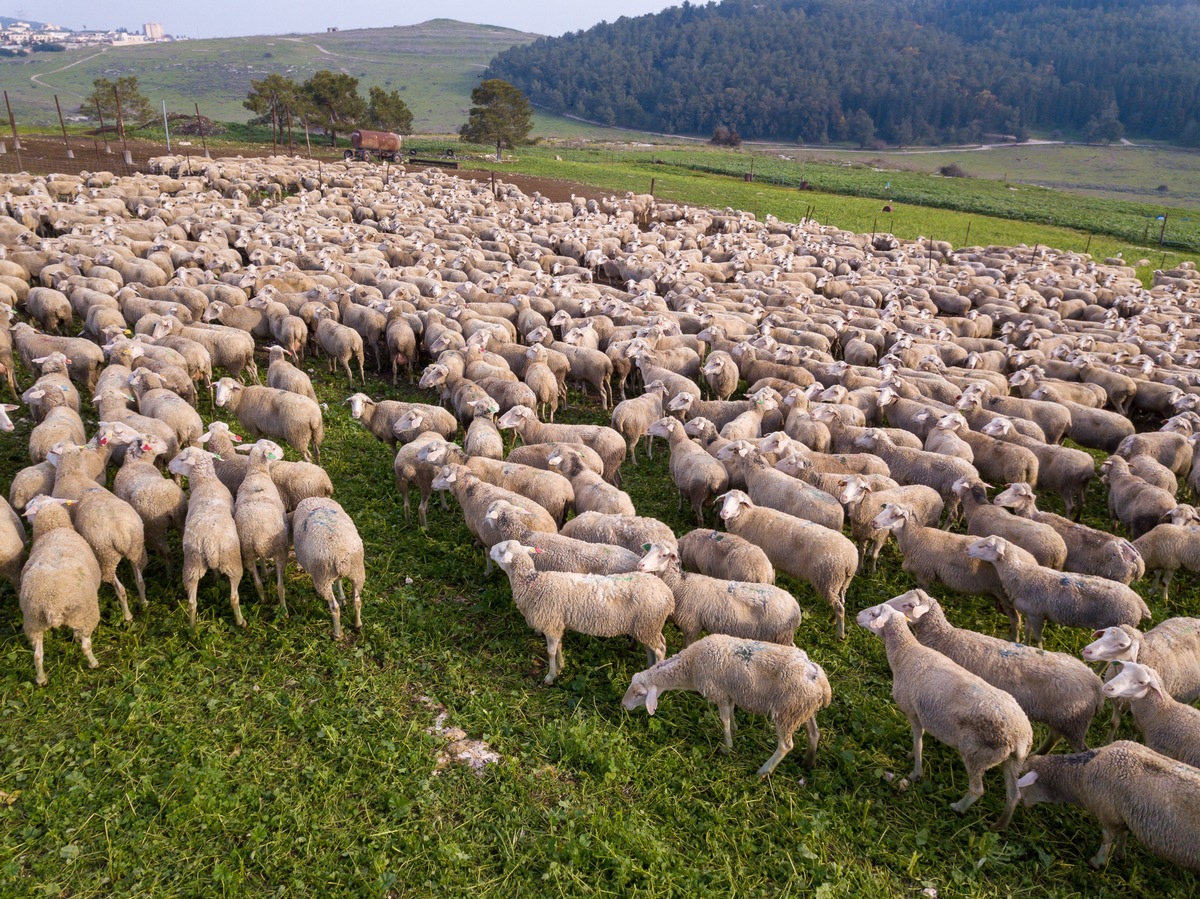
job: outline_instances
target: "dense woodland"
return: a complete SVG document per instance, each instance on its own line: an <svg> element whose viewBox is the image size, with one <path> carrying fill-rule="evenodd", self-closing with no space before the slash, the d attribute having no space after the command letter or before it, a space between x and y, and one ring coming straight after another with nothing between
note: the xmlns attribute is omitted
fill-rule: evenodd
<svg viewBox="0 0 1200 899"><path fill-rule="evenodd" d="M705 5L684 4L655 15L629 18L507 50L494 59L485 77L507 79L524 90L536 106L609 124L640 129L707 136L723 125L745 138L822 143L833 141L908 143L974 141L991 132L1024 136L1031 130L1111 142L1123 136L1163 139L1200 146L1200 59L1195 42L1200 30L1200 2L1189 0L726 0Z"/></svg>

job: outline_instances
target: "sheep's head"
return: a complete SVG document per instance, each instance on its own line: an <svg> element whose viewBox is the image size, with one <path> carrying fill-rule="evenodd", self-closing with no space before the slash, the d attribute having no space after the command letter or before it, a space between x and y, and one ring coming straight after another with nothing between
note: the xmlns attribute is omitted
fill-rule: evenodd
<svg viewBox="0 0 1200 899"><path fill-rule="evenodd" d="M938 602L921 589L914 589L888 600L886 604L901 612L909 622L915 622L931 611L940 609Z"/></svg>
<svg viewBox="0 0 1200 899"><path fill-rule="evenodd" d="M40 370L43 375L53 373L66 373L71 362L63 353L55 351L45 356L36 358L31 360L35 365L39 366Z"/></svg>
<svg viewBox="0 0 1200 899"><path fill-rule="evenodd" d="M49 508L63 508L73 504L77 501L40 494L27 501L23 514L26 518L32 521L41 512Z"/></svg>
<svg viewBox="0 0 1200 899"><path fill-rule="evenodd" d="M673 566L678 567L680 561L678 552L676 548L664 542L646 543L642 547L645 554L638 564L637 571L647 573L656 573L669 570Z"/></svg>
<svg viewBox="0 0 1200 899"><path fill-rule="evenodd" d="M877 633L882 633L891 621L905 622L905 627L907 619L901 611L887 603L883 603L861 610L856 617L856 621L860 626Z"/></svg>
<svg viewBox="0 0 1200 899"><path fill-rule="evenodd" d="M197 468L203 465L207 461L210 465L215 455L197 447L186 447L168 464L168 470L173 474L190 477Z"/></svg>
<svg viewBox="0 0 1200 899"><path fill-rule="evenodd" d="M418 386L426 389L441 385L446 382L449 375L449 370L445 365L438 363L434 363L425 369L419 382Z"/></svg>
<svg viewBox="0 0 1200 899"><path fill-rule="evenodd" d="M719 514L722 520L730 523L746 510L753 509L754 505L747 494L739 490L732 490L717 498L722 504Z"/></svg>
<svg viewBox="0 0 1200 899"><path fill-rule="evenodd" d="M1093 632L1093 642L1084 647L1081 653L1083 659L1087 661L1126 661L1137 662L1139 643L1133 638L1136 632L1123 626L1113 626Z"/></svg>
<svg viewBox="0 0 1200 899"><path fill-rule="evenodd" d="M678 394L669 401L667 407L669 411L681 411L685 412L689 411L696 400L696 398L693 394L684 392Z"/></svg>
<svg viewBox="0 0 1200 899"><path fill-rule="evenodd" d="M1005 558L1009 548L1009 543L1003 538L995 535L975 540L966 548L966 555L971 558L989 562L994 562Z"/></svg>
<svg viewBox="0 0 1200 899"><path fill-rule="evenodd" d="M886 503L871 522L872 527L878 530L884 530L893 531L901 529L913 518L913 511L908 507L893 503Z"/></svg>
<svg viewBox="0 0 1200 899"><path fill-rule="evenodd" d="M657 420L650 425L647 433L651 436L669 439L679 428L683 427L682 423L677 419L670 417L664 417Z"/></svg>
<svg viewBox="0 0 1200 899"><path fill-rule="evenodd" d="M871 484L867 479L857 475L849 475L840 479L841 489L838 500L844 505L852 505L864 499L872 490Z"/></svg>
<svg viewBox="0 0 1200 899"><path fill-rule="evenodd" d="M884 433L878 429L872 428L866 430L854 439L854 445L868 449L873 449L881 445L885 445L887 441Z"/></svg>
<svg viewBox="0 0 1200 899"><path fill-rule="evenodd" d="M214 383L214 402L217 407L223 407L227 405L235 392L243 390L244 386L238 381L228 377L220 379Z"/></svg>
<svg viewBox="0 0 1200 899"><path fill-rule="evenodd" d="M996 496L993 501L994 505L1010 508L1017 508L1036 502L1036 497L1029 483L1019 482L1007 486L1007 488Z"/></svg>
<svg viewBox="0 0 1200 899"><path fill-rule="evenodd" d="M506 571L516 559L526 554L541 552L536 547L522 545L518 540L506 540L494 545L489 553L490 558Z"/></svg>
<svg viewBox="0 0 1200 899"><path fill-rule="evenodd" d="M1152 668L1130 661L1119 661L1114 663L1119 666L1119 673L1103 685L1103 693L1110 698L1130 700L1141 698L1152 692L1157 694L1160 699L1166 696L1159 674Z"/></svg>
<svg viewBox="0 0 1200 899"><path fill-rule="evenodd" d="M506 519L511 520L515 518L528 518L533 517L529 511L505 500L500 499L492 502L485 513L486 520L494 525L500 524Z"/></svg>
<svg viewBox="0 0 1200 899"><path fill-rule="evenodd" d="M727 364L727 357L722 355L720 356L714 354L707 359L701 370L703 374L711 376L719 374L724 369Z"/></svg>
<svg viewBox="0 0 1200 899"><path fill-rule="evenodd" d="M434 479L431 485L433 489L440 490L451 490L453 484L458 481L463 473L469 471L464 466L453 464L449 464L442 467L438 474Z"/></svg>
<svg viewBox="0 0 1200 899"><path fill-rule="evenodd" d="M756 453L756 447L750 441L744 440L736 440L725 445L717 452L716 457L719 461L727 462L736 458L744 459L750 457Z"/></svg>
<svg viewBox="0 0 1200 899"><path fill-rule="evenodd" d="M131 444L128 451L134 453L136 458L141 461L152 462L154 458L166 452L168 448L166 442L156 435L141 433L135 442Z"/></svg>
<svg viewBox="0 0 1200 899"><path fill-rule="evenodd" d="M644 705L648 714L652 716L656 712L659 688L651 679L653 669L635 674L622 700L622 706L627 711L633 711L637 708ZM660 664L667 665L675 660L669 659Z"/></svg>
<svg viewBox="0 0 1200 899"><path fill-rule="evenodd" d="M986 423L980 430L982 433L988 436L998 438L1002 438L1008 435L1012 432L1013 428L1012 424L1006 419L1000 418L996 418Z"/></svg>
<svg viewBox="0 0 1200 899"><path fill-rule="evenodd" d="M702 416L698 416L688 420L684 426L684 433L691 437L701 437L711 432L715 435L716 429L714 424L708 419Z"/></svg>
<svg viewBox="0 0 1200 899"><path fill-rule="evenodd" d="M528 421L536 421L536 415L532 409L527 406L518 404L512 407L497 420L497 426L502 429L509 429L518 428Z"/></svg>
<svg viewBox="0 0 1200 899"><path fill-rule="evenodd" d="M493 400L488 398L469 401L468 404L473 412L475 417L484 417L491 418L500 411L500 406Z"/></svg>

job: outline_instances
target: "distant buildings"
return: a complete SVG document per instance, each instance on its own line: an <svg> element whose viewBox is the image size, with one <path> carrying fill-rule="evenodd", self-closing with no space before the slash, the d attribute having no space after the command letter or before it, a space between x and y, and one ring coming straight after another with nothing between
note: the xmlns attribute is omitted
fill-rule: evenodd
<svg viewBox="0 0 1200 899"><path fill-rule="evenodd" d="M7 51L7 55L29 52L42 47L68 49L98 45L129 46L175 39L165 33L162 25L158 23L146 23L141 34L130 32L125 29L73 31L56 25L46 24L36 28L29 23L18 21L0 29L0 50Z"/></svg>

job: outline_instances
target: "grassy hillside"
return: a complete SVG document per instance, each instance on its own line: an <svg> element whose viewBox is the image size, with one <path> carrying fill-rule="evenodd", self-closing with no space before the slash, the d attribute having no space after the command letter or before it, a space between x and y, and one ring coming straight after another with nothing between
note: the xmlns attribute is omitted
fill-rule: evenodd
<svg viewBox="0 0 1200 899"><path fill-rule="evenodd" d="M360 79L360 93L375 85L400 91L413 113L415 130L426 132L454 132L465 119L471 90L491 57L504 48L533 41L538 36L501 28L437 19L415 26L353 30L316 34L258 36L192 41L125 48L94 48L0 60L0 80L9 92L19 124L56 123L53 94L59 94L66 114L74 111L96 78L131 74L137 76L143 92L157 109L163 99L171 110L190 111L196 102L207 117L222 121L245 121L251 114L241 106L252 81L275 71L302 81L321 68L345 72Z"/></svg>

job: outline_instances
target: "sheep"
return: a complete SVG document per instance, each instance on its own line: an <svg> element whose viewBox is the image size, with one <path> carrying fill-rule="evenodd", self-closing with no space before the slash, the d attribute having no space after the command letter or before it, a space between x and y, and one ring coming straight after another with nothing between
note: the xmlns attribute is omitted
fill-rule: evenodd
<svg viewBox="0 0 1200 899"><path fill-rule="evenodd" d="M553 466L548 470L482 457L469 457L457 445L435 440L417 453L419 463L441 466L452 464L462 465L482 481L521 496L534 504L533 512L540 508L550 514L556 525L561 525L574 499L572 483Z"/></svg>
<svg viewBox="0 0 1200 899"><path fill-rule="evenodd" d="M364 546L352 519L336 501L327 498L311 497L300 502L290 517L290 526L297 563L312 578L315 591L326 601L332 616L334 640L342 637L340 609L346 602L343 586L343 579L351 580L354 609L354 628L361 630L362 593L365 582ZM333 596L336 584L337 599Z"/></svg>
<svg viewBox="0 0 1200 899"><path fill-rule="evenodd" d="M1170 419L1167 426L1172 429L1166 429L1155 432L1132 435L1123 439L1112 454L1128 461L1137 455L1148 455L1169 469L1178 477L1184 477L1189 473L1193 462L1193 448L1188 438L1192 430L1186 419Z"/></svg>
<svg viewBox="0 0 1200 899"><path fill-rule="evenodd" d="M652 543L636 570L657 575L672 591L676 605L671 617L682 632L685 647L696 641L702 631L780 644L794 644L795 630L801 620L801 610L794 597L781 588L761 583L720 579L683 571L677 546L665 543Z"/></svg>
<svg viewBox="0 0 1200 899"><path fill-rule="evenodd" d="M87 439L82 419L76 411L66 406L58 406L51 409L44 420L32 429L29 439L29 457L35 464L46 461L51 448L57 443L64 442L82 445Z"/></svg>
<svg viewBox="0 0 1200 899"><path fill-rule="evenodd" d="M444 439L449 440L454 437L459 427L458 420L450 413L439 407L421 403L410 403L407 410L392 423L392 433L397 442L407 442L428 431L439 433ZM485 395L479 399L487 402L489 397Z"/></svg>
<svg viewBox="0 0 1200 899"><path fill-rule="evenodd" d="M739 371L736 363L730 355L723 351L718 350L708 354L702 367L701 372L712 396L719 400L727 400L735 391L738 385Z"/></svg>
<svg viewBox="0 0 1200 899"><path fill-rule="evenodd" d="M670 658L634 675L621 703L628 712L644 705L649 715L655 715L659 694L670 689L694 690L718 706L724 732L723 752L731 751L736 707L771 717L777 733L777 749L756 773L762 778L772 773L793 747L793 733L802 724L806 727L808 746L803 766L810 769L815 763L819 737L816 714L831 703L832 694L826 674L802 649L718 634L697 641Z"/></svg>
<svg viewBox="0 0 1200 899"><path fill-rule="evenodd" d="M604 479L620 487L620 465L624 462L627 446L624 438L612 428L590 425L545 424L538 421L531 408L519 404L508 411L496 422L501 429L513 429L524 443L571 442L584 444L596 451L604 461Z"/></svg>
<svg viewBox="0 0 1200 899"><path fill-rule="evenodd" d="M648 657L660 662L666 658L666 643L661 629L674 609L673 593L662 581L652 575L637 572L610 576L537 571L530 557L531 549L514 540L507 540L492 546L489 556L508 575L514 603L530 627L545 636L548 658L548 671L543 683L551 685L565 664L561 641L567 629L594 636L616 636L627 633L646 647Z"/></svg>
<svg viewBox="0 0 1200 899"><path fill-rule="evenodd" d="M142 434L126 451L123 463L114 478L112 492L133 507L143 521L146 544L167 562L168 577L172 576L171 551L166 538L170 529L183 533L187 510L187 499L179 485L173 479L165 478L154 463L155 458L165 452L166 444L157 437Z"/></svg>
<svg viewBox="0 0 1200 899"><path fill-rule="evenodd" d="M975 459L971 445L960 438L956 432L961 425L965 431L970 429L966 426L966 420L959 415L944 415L936 421L935 425L927 432L923 446L924 451L956 456L974 465Z"/></svg>
<svg viewBox="0 0 1200 899"><path fill-rule="evenodd" d="M1016 515L1048 525L1058 533L1067 548L1067 559L1062 567L1065 571L1093 574L1128 585L1142 577L1146 567L1141 555L1130 541L1074 522L1052 513L1039 511L1036 507L1036 497L1028 483L1015 483L995 497L994 504L1012 509Z"/></svg>
<svg viewBox="0 0 1200 899"><path fill-rule="evenodd" d="M329 358L329 370L333 372L335 363L340 363L346 372L351 388L355 385L350 364L351 358L356 359L361 380L365 385L364 362L364 348L362 336L352 328L340 324L330 318L322 316L317 323L315 335L317 342L321 349Z"/></svg>
<svg viewBox="0 0 1200 899"><path fill-rule="evenodd" d="M236 624L245 628L246 623L241 613L238 588L243 572L241 550L233 514L233 496L217 477L213 465L213 454L195 447L187 447L167 465L171 473L189 478L190 494L182 542L184 554L183 576L188 606L189 628L196 628L197 590L200 579L208 570L216 570L228 577L230 585L230 601Z"/></svg>
<svg viewBox="0 0 1200 899"><path fill-rule="evenodd" d="M228 407L242 426L254 437L273 437L287 442L300 453L305 461L320 464L320 448L324 435L321 406L308 398L283 390L260 386L246 386L231 378L222 378L216 382L214 402L217 407ZM310 442L314 448L310 454Z"/></svg>
<svg viewBox="0 0 1200 899"><path fill-rule="evenodd" d="M999 831L1007 826L1018 801L1018 775L1032 746L1032 726L1016 699L935 650L924 646L911 634L904 614L886 603L864 609L857 617L857 623L883 637L893 678L892 697L909 720L912 729L914 767L907 780L918 781L923 773L923 735L926 731L958 751L969 776L968 793L951 807L961 815L984 793L983 774L992 767L1003 765L1006 788L1005 810L991 828Z"/></svg>
<svg viewBox="0 0 1200 899"><path fill-rule="evenodd" d="M1135 539L1148 532L1164 518L1176 505L1175 497L1163 490L1151 486L1131 473L1124 457L1113 455L1100 465L1101 479L1109 485L1108 506L1114 530L1119 520Z"/></svg>
<svg viewBox="0 0 1200 899"><path fill-rule="evenodd" d="M70 360L68 368L71 379L84 387L90 392L94 390L99 373L105 364L102 350L95 344L85 339L59 337L38 332L27 323L17 322L11 326L12 340L17 349L21 362L27 370L34 370L33 359L46 356L55 351L61 352Z"/></svg>
<svg viewBox="0 0 1200 899"><path fill-rule="evenodd" d="M546 421L553 423L558 408L560 392L558 379L546 362L546 349L540 345L535 345L526 351L528 358L523 377L525 383L534 393L536 400L535 410L539 416L544 416Z"/></svg>
<svg viewBox="0 0 1200 899"><path fill-rule="evenodd" d="M636 516L612 515L596 512L587 512L576 516L565 523L560 531L561 535L592 543L600 543L616 545L640 555L645 544L656 542L675 543L674 533L667 525L656 519Z"/></svg>
<svg viewBox="0 0 1200 899"><path fill-rule="evenodd" d="M57 351L31 361L39 366L41 374L33 386L22 395L21 399L30 406L35 421L41 422L51 407L66 405L78 413L81 407L79 393L68 377L69 359Z"/></svg>
<svg viewBox="0 0 1200 899"><path fill-rule="evenodd" d="M500 537L486 517L487 510L491 503L499 499L507 500L532 514L529 525L532 530L554 533L558 531L557 524L551 513L534 501L520 494L485 481L463 464L452 463L442 467L431 484L433 490L448 490L453 493L461 508L469 531L486 550L500 542ZM485 574L490 574L493 558L488 555Z"/></svg>
<svg viewBox="0 0 1200 899"><path fill-rule="evenodd" d="M331 497L333 492L333 486L328 474L319 466L310 463L279 461L270 466L271 475L289 512L295 509L299 502L308 497ZM215 468L218 478L232 493L236 493L245 475L248 465L246 457L235 455L235 442L240 442L243 438L232 433L225 422L215 421L210 424L206 433L199 438L199 442L208 446L216 456Z"/></svg>
<svg viewBox="0 0 1200 899"><path fill-rule="evenodd" d="M18 515L8 503L0 499L0 504L4 505L0 512L0 576L6 577L19 595L20 577L23 561L26 537L26 531Z"/></svg>
<svg viewBox="0 0 1200 899"><path fill-rule="evenodd" d="M966 388L959 403L959 409L972 408L970 401L977 398L982 410L1034 423L1040 428L1047 443L1059 444L1071 425L1072 415L1065 407L1055 402L985 394L982 385L974 384Z"/></svg>
<svg viewBox="0 0 1200 899"><path fill-rule="evenodd" d="M990 537L973 541L967 548L966 555L970 558L991 563L1001 581L1011 615L1026 616L1026 642L1041 647L1042 629L1047 618L1062 625L1095 629L1118 624L1137 625L1140 621L1151 617L1151 612L1139 595L1129 587L1094 575L1076 573L1072 576L1018 558L1011 543L999 537Z"/></svg>
<svg viewBox="0 0 1200 899"><path fill-rule="evenodd" d="M494 416L501 408L492 399L482 401L475 401L475 412L468 427L464 440L463 447L468 456L500 460L504 458L504 439L495 425Z"/></svg>
<svg viewBox="0 0 1200 899"><path fill-rule="evenodd" d="M1102 409L1093 408L1063 399L1055 403L1068 411L1072 417L1065 436L1081 446L1111 453L1115 451L1125 439L1135 434L1135 428L1132 422L1122 414ZM1048 391L1042 388L1032 394L1030 399L1039 400L1048 397Z"/></svg>
<svg viewBox="0 0 1200 899"><path fill-rule="evenodd" d="M60 443L52 449L49 458L57 467L53 496L75 501L71 511L75 529L90 545L100 566L102 581L111 585L116 593L126 622L132 621L125 588L115 573L121 559L127 559L133 569L141 607L146 608L147 602L143 572L148 560L145 548L144 523L133 507L96 483L93 472L87 470L85 459L86 448Z"/></svg>
<svg viewBox="0 0 1200 899"><path fill-rule="evenodd" d="M37 495L50 495L53 491L56 469L53 463L47 460L40 463L23 468L14 475L9 491L8 502L16 512L23 513L29 501Z"/></svg>
<svg viewBox="0 0 1200 899"><path fill-rule="evenodd" d="M565 448L573 449L590 469L602 475L604 468L604 462L597 453L589 447L579 443L558 443L552 442L543 444L529 444L515 447L508 453L506 460L513 463L526 465L544 470L550 470L548 459L555 451Z"/></svg>
<svg viewBox="0 0 1200 899"><path fill-rule="evenodd" d="M267 387L293 392L317 402L317 397L310 378L306 373L287 361L285 356L290 351L281 346L276 345L269 348L269 362L267 378Z"/></svg>
<svg viewBox="0 0 1200 899"><path fill-rule="evenodd" d="M529 512L504 500L496 500L487 508L486 517L498 534L505 540L517 540L524 544L533 546L536 550L532 558L537 571L553 571L608 575L636 572L640 558L638 554L615 545L587 542L561 535L530 530L529 523L532 517Z"/></svg>
<svg viewBox="0 0 1200 899"><path fill-rule="evenodd" d="M1033 756L1028 760L1027 771L1018 782L1023 806L1029 807L1042 802L1058 802L1079 806L1098 818L1103 832L1101 847L1088 863L1097 869L1105 866L1115 845L1117 859L1124 856L1126 834L1130 832L1153 853L1191 870L1200 870L1200 772L1131 741L1120 741L1082 754Z"/></svg>
<svg viewBox="0 0 1200 899"><path fill-rule="evenodd" d="M228 370L232 376L240 382L243 371L249 371L251 382L256 385L260 383L254 356L255 345L253 337L244 331L217 325L200 326L194 325L186 326L173 317L167 317L157 323L151 332L152 339L158 343L166 338L182 338L198 344L207 351L210 360L209 365L215 364ZM178 350L189 357L189 371L195 379L204 372L203 360L187 352L187 346L176 341L162 343Z"/></svg>
<svg viewBox="0 0 1200 899"><path fill-rule="evenodd" d="M947 523L957 516L958 498L953 489L954 483L964 477L975 482L982 479L973 465L961 459L897 446L889 437L876 429L870 429L854 440L856 446L879 457L887 464L889 475L902 484L923 484L936 490L942 498L946 506L945 512Z"/></svg>
<svg viewBox="0 0 1200 899"><path fill-rule="evenodd" d="M764 550L775 568L810 584L831 607L835 615L837 639L844 639L845 594L859 566L858 552L853 543L838 532L772 509L756 507L747 494L736 489L724 494L720 515L730 532L744 537Z"/></svg>
<svg viewBox="0 0 1200 899"><path fill-rule="evenodd" d="M1144 455L1136 455L1128 460L1130 472L1153 486L1166 491L1174 496L1178 491L1178 479L1172 471L1150 456Z"/></svg>
<svg viewBox="0 0 1200 899"><path fill-rule="evenodd" d="M1030 720L1046 724L1050 732L1036 752L1048 752L1064 737L1075 752L1085 750L1087 733L1092 721L1105 704L1100 678L1082 662L1065 654L1039 650L950 625L938 601L918 588L887 601L906 616L913 634L921 644L935 650L1015 698Z"/></svg>
<svg viewBox="0 0 1200 899"><path fill-rule="evenodd" d="M696 529L678 539L678 550L681 563L684 569L724 580L733 580L767 584L775 584L775 570L763 549L736 535L708 529Z"/></svg>
<svg viewBox="0 0 1200 899"><path fill-rule="evenodd" d="M1016 515L999 505L988 503L985 484L960 479L953 487L959 498L963 515L967 523L966 534L978 537L999 536L1029 552L1041 566L1062 570L1069 553L1064 540L1050 525Z"/></svg>
<svg viewBox="0 0 1200 899"><path fill-rule="evenodd" d="M617 404L612 413L611 426L628 441L630 458L636 466L636 447L642 438L646 437L646 454L649 459L653 458L653 435L648 434L651 425L663 416L663 402L666 392L666 386L660 381L654 381L647 385L643 395Z"/></svg>
<svg viewBox="0 0 1200 899"><path fill-rule="evenodd" d="M1065 507L1067 518L1078 521L1082 514L1087 488L1095 473L1095 463L1092 457L1084 451L1034 440L1016 432L1010 421L998 418L982 427L983 434L1013 443L1031 451L1038 460L1037 476L1039 486L1061 497ZM1005 481L1012 484L1018 481Z"/></svg>
<svg viewBox="0 0 1200 899"><path fill-rule="evenodd" d="M424 432L398 450L393 463L394 479L397 491L402 498L405 514L405 524L409 525L411 521L409 490L411 484L416 483L420 493L418 512L420 525L423 529L427 527L427 506L432 493L432 483L438 472L438 467L431 463L421 463L418 457L425 448L432 443L444 442L443 436L435 432ZM443 495L443 508L445 508L445 500Z"/></svg>
<svg viewBox="0 0 1200 899"><path fill-rule="evenodd" d="M48 287L33 287L27 294L24 302L29 315L37 321L41 330L47 332L61 333L62 327L72 325L72 307L66 295L59 291Z"/></svg>
<svg viewBox="0 0 1200 899"><path fill-rule="evenodd" d="M399 368L403 366L407 369L410 386L413 382L418 351L416 333L400 308L392 308L387 314L387 319L384 339L392 369L392 385L396 387Z"/></svg>
<svg viewBox="0 0 1200 899"><path fill-rule="evenodd" d="M130 375L129 384L134 390L140 414L157 419L168 425L175 433L177 445L181 447L193 444L205 430L203 422L196 410L177 394L165 388L163 380L147 369L139 369Z"/></svg>
<svg viewBox="0 0 1200 899"><path fill-rule="evenodd" d="M1200 769L1200 709L1178 701L1167 694L1159 676L1153 668L1134 662L1119 662L1118 673L1103 686L1103 693L1110 698L1127 702L1132 711L1135 722L1149 748Z"/></svg>
<svg viewBox="0 0 1200 899"><path fill-rule="evenodd" d="M263 577L265 577L265 562L271 560L275 566L280 614L287 616L284 582L284 570L286 566L289 545L287 519L283 501L269 471L270 462L283 459L283 450L271 440L259 440L250 448L247 471L237 492L234 505L234 520L241 549L243 569L250 569L259 599L265 602L265 591L259 571L259 560L263 562Z"/></svg>
<svg viewBox="0 0 1200 899"><path fill-rule="evenodd" d="M852 538L860 543L863 567L870 558L872 575L877 569L878 556L890 535L890 530L875 527L873 521L886 505L891 504L905 507L913 512L915 520L924 527L936 528L945 505L936 490L923 485L909 485L877 490L866 477L858 475L842 475L842 489L838 498L845 508L850 524Z"/></svg>
<svg viewBox="0 0 1200 899"><path fill-rule="evenodd" d="M1169 695L1182 702L1193 702L1200 697L1200 619L1177 617L1166 620L1144 633L1129 625L1110 626L1093 634L1093 641L1081 651L1085 661L1133 661L1155 669ZM1114 708L1108 739L1114 738L1120 724L1122 705L1117 703Z"/></svg>
<svg viewBox="0 0 1200 899"><path fill-rule="evenodd" d="M603 480L602 476L589 469L579 455L571 450L567 449L553 452L548 459L548 464L569 480L574 497L574 506L577 513L592 511L608 514L636 515L636 510L628 494ZM558 519L560 525L566 515Z"/></svg>
<svg viewBox="0 0 1200 899"><path fill-rule="evenodd" d="M44 669L44 635L47 630L62 626L71 626L91 669L100 665L92 651L91 637L100 619L98 595L101 578L99 565L88 542L73 529L66 506L71 501L45 496L32 498L24 513L32 522L32 544L28 560L22 569L19 602L23 620L23 630L33 649L37 685L44 686L49 682Z"/></svg>
<svg viewBox="0 0 1200 899"><path fill-rule="evenodd" d="M650 425L648 434L668 439L670 455L669 472L679 494L679 508L681 512L685 498L689 501L698 523L703 525L704 505L729 486L729 475L725 466L687 436L684 425L675 418L661 418Z"/></svg>
<svg viewBox="0 0 1200 899"><path fill-rule="evenodd" d="M1039 476L1039 459L1031 450L1016 444L996 439L980 432L972 431L962 415L956 413L942 417L937 423L936 430L951 432L971 449L971 460L983 479L996 483L1011 483L1020 481L1037 484Z"/></svg>
<svg viewBox="0 0 1200 899"><path fill-rule="evenodd" d="M117 391L111 390L92 398L100 421L100 428L106 438L111 436L106 425L115 427L119 425L130 439L115 441L114 457L119 461L123 458L125 445L135 439L137 433L149 433L163 440L167 447L166 456L173 457L180 449L178 438L175 428L168 423L159 419L133 412L127 407L132 398L125 390Z"/></svg>
<svg viewBox="0 0 1200 899"><path fill-rule="evenodd" d="M770 467L766 459L748 441L738 440L723 447L717 454L717 459L733 468L736 473L732 478L745 485L745 491L754 503L819 525L834 531L841 531L844 523L844 511L835 497L804 482Z"/></svg>
<svg viewBox="0 0 1200 899"><path fill-rule="evenodd" d="M1164 603L1169 599L1169 587L1175 573L1180 567L1190 571L1200 571L1200 527L1196 527L1200 518L1191 506L1177 506L1168 516L1168 520L1156 526L1133 542L1134 548L1143 559L1146 573L1154 575L1159 585Z"/></svg>
<svg viewBox="0 0 1200 899"><path fill-rule="evenodd" d="M1021 617L1011 608L1000 577L992 567L982 562L964 558L967 549L974 541L973 537L941 531L919 524L911 507L888 503L871 522L872 527L893 532L903 558L902 569L913 575L921 588L927 591L935 582L952 591L967 595L990 596L1008 613L1010 620L1010 640L1018 640ZM1010 552L1021 557L1031 565L1036 565L1036 560L1023 549L1013 546Z"/></svg>
<svg viewBox="0 0 1200 899"><path fill-rule="evenodd" d="M387 444L394 450L398 436L394 429L394 424L407 412L414 408L414 404L403 402L386 400L377 402L366 394L361 392L350 395L344 402L350 405L351 417L362 424L375 438ZM451 436L458 424L454 423ZM421 404L422 412L426 408ZM427 407L431 409L438 407Z"/></svg>

